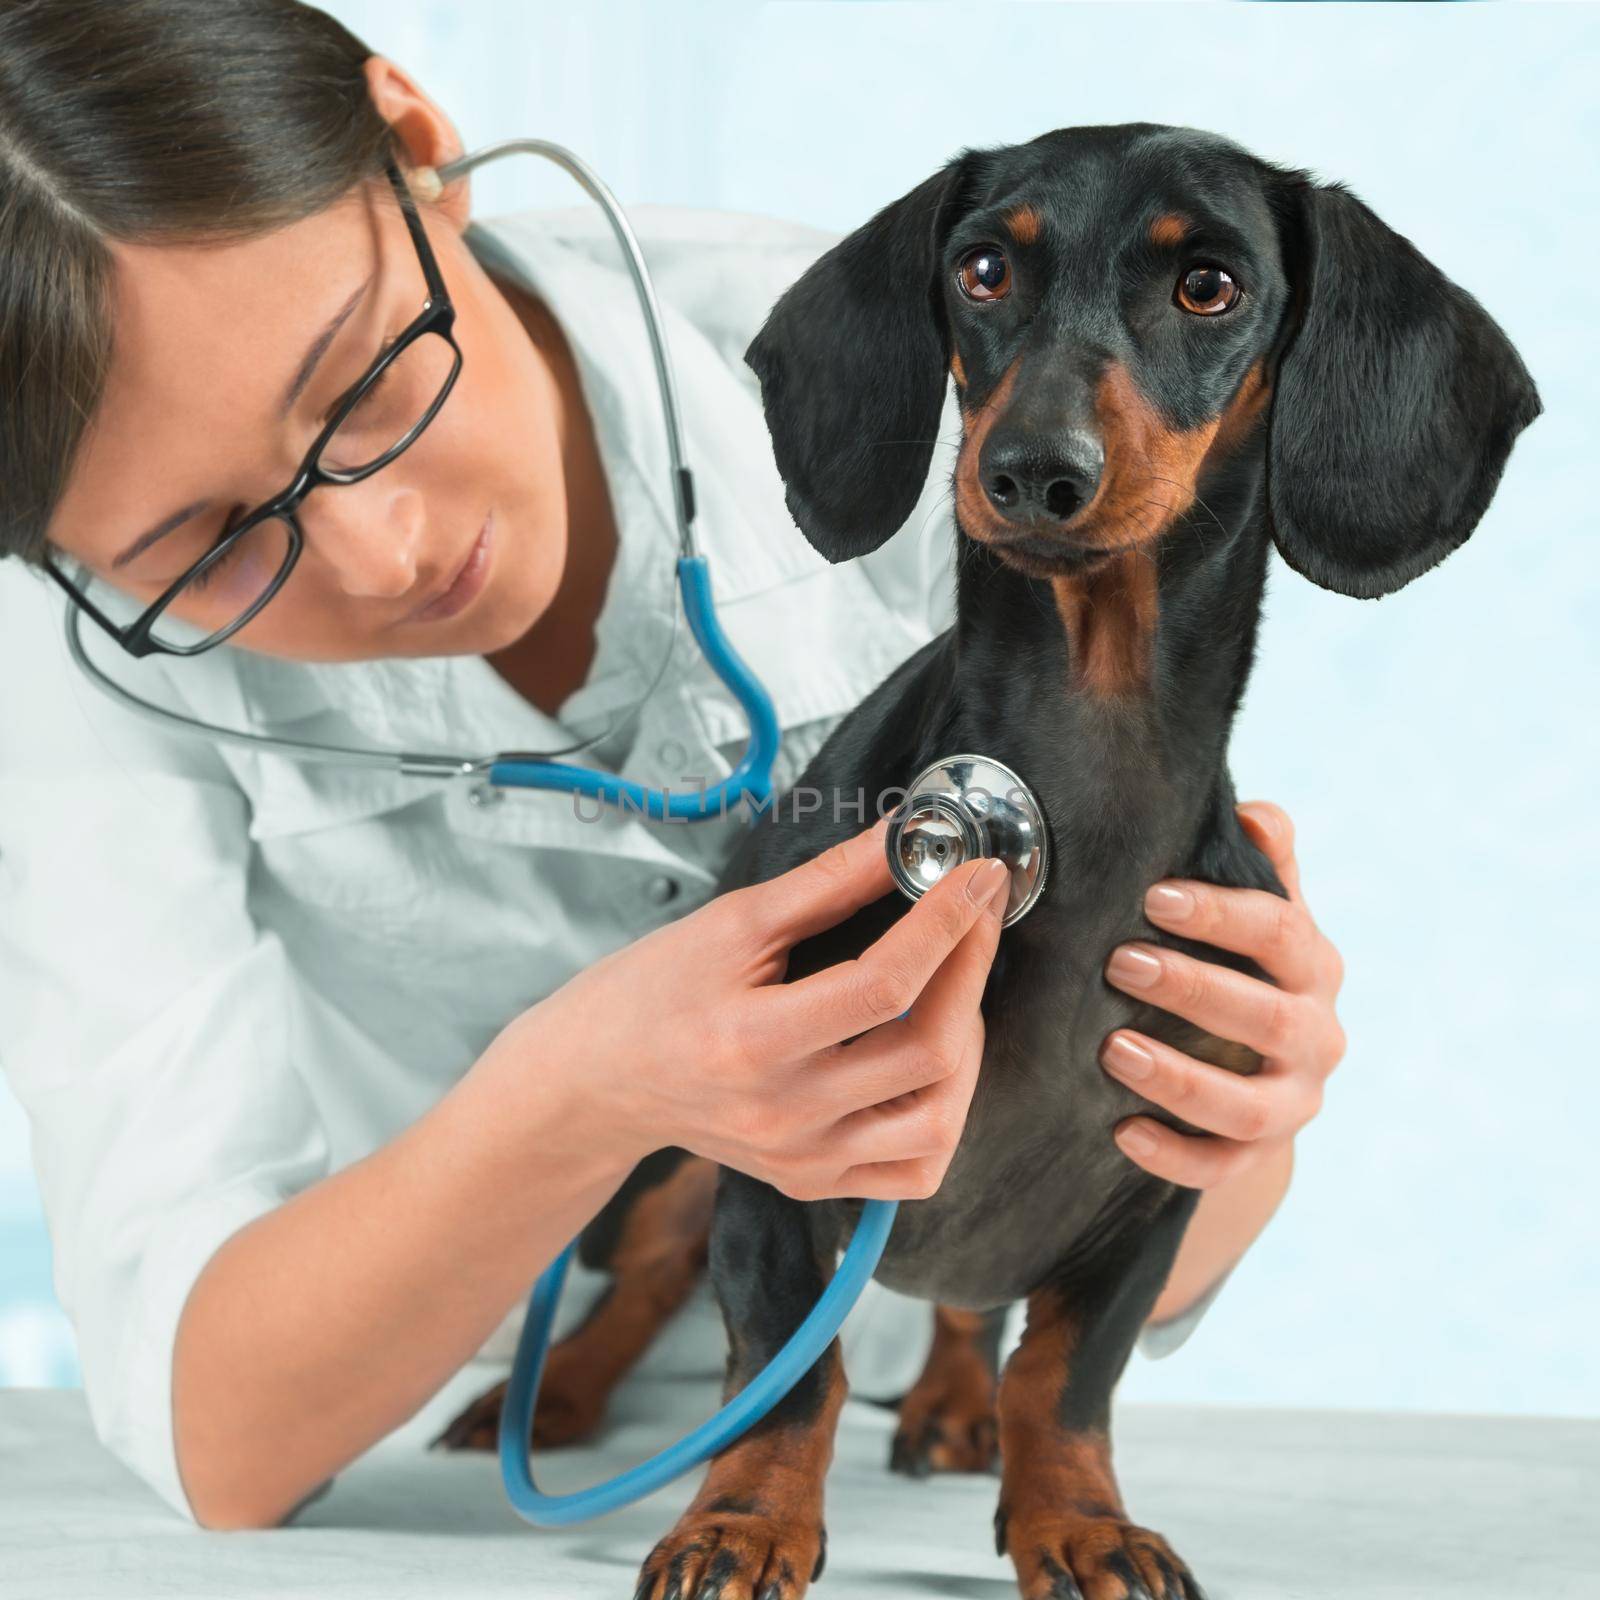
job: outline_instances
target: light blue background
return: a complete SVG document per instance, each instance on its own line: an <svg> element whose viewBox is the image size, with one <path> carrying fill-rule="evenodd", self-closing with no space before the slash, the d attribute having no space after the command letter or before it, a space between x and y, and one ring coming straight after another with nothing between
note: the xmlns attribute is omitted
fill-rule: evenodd
<svg viewBox="0 0 1600 1600"><path fill-rule="evenodd" d="M1146 120L1207 126L1263 154L1345 182L1491 309L1538 379L1548 412L1520 442L1496 502L1470 545L1412 588L1377 605L1323 594L1275 561L1259 660L1232 749L1241 795L1275 798L1295 817L1307 899L1348 960L1342 1015L1351 1043L1321 1116L1302 1138L1292 1194L1181 1355L1132 1367L1123 1394L1197 1401L1600 1414L1600 1287L1592 1161L1600 1118L1589 918L1600 897L1594 829L1597 580L1593 464L1600 256L1598 20L1588 6L548 4L348 2L329 7L372 44L410 67L457 120L469 144L534 131L570 144L592 161L624 200L711 205L852 228L964 145L1020 141L1061 124ZM53 1310L20 1113L0 1095L0 1383L68 1382L74 1369L64 1322ZM476 179L479 210L574 202L576 192L524 163Z"/></svg>

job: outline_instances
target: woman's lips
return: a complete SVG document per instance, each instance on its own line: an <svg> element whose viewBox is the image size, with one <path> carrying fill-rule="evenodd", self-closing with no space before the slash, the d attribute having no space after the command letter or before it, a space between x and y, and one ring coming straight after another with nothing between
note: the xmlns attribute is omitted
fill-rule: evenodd
<svg viewBox="0 0 1600 1600"><path fill-rule="evenodd" d="M476 598L483 588L488 571L493 532L493 514L491 510L471 550L447 589L406 618L409 623L426 623L444 620L457 615Z"/></svg>

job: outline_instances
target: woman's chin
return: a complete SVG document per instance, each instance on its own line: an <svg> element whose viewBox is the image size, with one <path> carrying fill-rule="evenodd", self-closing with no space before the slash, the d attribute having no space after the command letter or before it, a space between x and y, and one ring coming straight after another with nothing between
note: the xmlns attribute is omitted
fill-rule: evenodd
<svg viewBox="0 0 1600 1600"><path fill-rule="evenodd" d="M455 654L467 653L489 655L514 645L545 615L554 599L557 583L553 582L547 587L534 590L527 584L509 584L487 590L470 610L462 616L449 644L436 647Z"/></svg>

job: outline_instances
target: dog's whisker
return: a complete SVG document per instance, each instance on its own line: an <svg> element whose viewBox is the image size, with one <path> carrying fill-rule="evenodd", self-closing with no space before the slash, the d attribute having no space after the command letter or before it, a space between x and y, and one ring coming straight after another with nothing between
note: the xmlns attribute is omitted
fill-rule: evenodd
<svg viewBox="0 0 1600 1600"><path fill-rule="evenodd" d="M1222 520L1203 498L1190 486L1182 485L1173 480L1152 473L1152 481L1166 483L1182 491L1186 490L1192 496L1192 504L1200 507L1219 532L1225 532L1225 526ZM1204 539L1200 537L1200 524L1193 519L1188 510L1180 514L1185 522L1194 530L1203 550L1205 549Z"/></svg>
<svg viewBox="0 0 1600 1600"><path fill-rule="evenodd" d="M1181 520L1196 537L1203 555L1208 553L1203 537L1197 524L1184 512L1180 512L1177 507L1163 501L1148 499L1143 503L1155 506L1166 516L1176 521ZM1181 492L1187 491L1193 499L1198 499L1190 486L1186 486L1152 471L1149 476L1151 484L1168 484ZM1153 465L1147 455L1145 464Z"/></svg>

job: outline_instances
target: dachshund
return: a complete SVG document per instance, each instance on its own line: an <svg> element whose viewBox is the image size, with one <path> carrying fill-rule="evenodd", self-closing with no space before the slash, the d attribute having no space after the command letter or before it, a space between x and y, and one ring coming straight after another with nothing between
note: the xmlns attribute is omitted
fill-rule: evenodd
<svg viewBox="0 0 1600 1600"><path fill-rule="evenodd" d="M951 478L957 546L955 620L844 718L795 786L813 793L892 795L938 757L980 751L1018 772L1042 802L1055 866L1036 906L1003 932L984 992L985 1054L961 1142L936 1193L902 1205L876 1276L938 1307L930 1368L903 1404L894 1464L907 1471L984 1467L999 1446L998 1550L1011 1556L1024 1600L1195 1600L1200 1585L1162 1536L1131 1521L1111 1467L1111 1395L1169 1271L1198 1197L1125 1158L1110 1131L1133 1112L1196 1131L1105 1074L1098 1047L1112 1029L1130 1026L1222 1068L1251 1074L1261 1057L1110 987L1101 973L1106 951L1135 937L1266 977L1251 960L1153 928L1142 916L1145 887L1168 875L1285 893L1271 865L1238 824L1226 744L1253 660L1270 547L1318 586L1359 599L1394 593L1464 543L1488 506L1516 437L1542 410L1526 366L1487 311L1350 192L1201 130L1140 123L1060 129L1017 146L967 149L822 255L778 300L748 350L791 513L803 535L833 563L870 553L905 523L927 482L948 382L955 384L963 431ZM589 1258L617 1264L616 1288L571 1341L545 1441L592 1427L607 1390L708 1265L730 1338L728 1390L735 1393L778 1352L818 1298L860 1213L861 1201L801 1201L729 1168L710 1181L708 1164L665 1151L596 1223ZM837 1341L778 1407L714 1460L692 1504L645 1561L635 1600L798 1600L824 1566L823 1486L846 1384ZM782 800L741 841L721 888L772 878L860 829L860 816L823 805L784 821ZM891 894L790 952L790 981L861 954L909 905ZM999 1316L1023 1299L1022 1340L994 1381ZM473 1411L453 1441L472 1442Z"/></svg>

